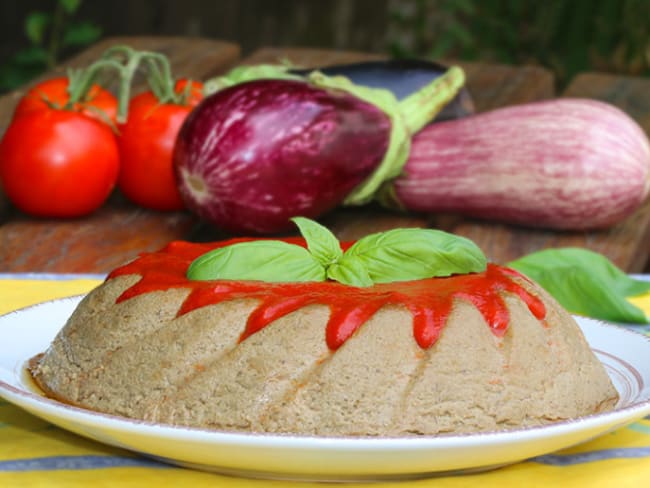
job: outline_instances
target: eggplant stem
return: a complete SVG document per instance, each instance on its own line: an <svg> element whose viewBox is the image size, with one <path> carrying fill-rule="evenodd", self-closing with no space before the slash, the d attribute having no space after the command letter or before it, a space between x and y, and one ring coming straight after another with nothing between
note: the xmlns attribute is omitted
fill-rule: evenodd
<svg viewBox="0 0 650 488"><path fill-rule="evenodd" d="M456 96L465 83L465 76L463 70L456 66L451 66L446 73L436 79L431 83L407 97L400 102L400 108L410 134L413 135L434 119L437 114Z"/></svg>

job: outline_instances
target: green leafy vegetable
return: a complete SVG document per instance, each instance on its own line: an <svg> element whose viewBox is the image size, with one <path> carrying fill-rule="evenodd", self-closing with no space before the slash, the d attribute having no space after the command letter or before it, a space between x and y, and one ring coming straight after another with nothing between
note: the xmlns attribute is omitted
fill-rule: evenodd
<svg viewBox="0 0 650 488"><path fill-rule="evenodd" d="M486 267L486 258L477 246L470 240L440 231L428 229L398 229L370 235L360 240L343 253L339 242L329 230L316 222L302 217L292 219L299 228L307 244L307 248L281 241L261 240L234 244L213 250L197 258L190 266L187 273L188 279L203 280L223 279L238 280L256 280L276 282L323 281L329 278L344 284L359 287L371 286L376 283L412 280L484 271Z"/></svg>
<svg viewBox="0 0 650 488"><path fill-rule="evenodd" d="M371 286L374 284L367 270L361 261L353 259L346 259L341 263L336 263L329 267L327 271L328 278L349 285L359 287L366 287Z"/></svg>
<svg viewBox="0 0 650 488"><path fill-rule="evenodd" d="M301 217L295 217L291 219L298 227L301 233L306 240L309 252L324 266L326 267L338 261L343 255L339 242L335 236L325 227L309 219Z"/></svg>
<svg viewBox="0 0 650 488"><path fill-rule="evenodd" d="M326 277L325 269L311 253L305 248L280 241L270 240L258 240L247 242L239 243L213 250L201 256L192 262L187 272L187 278L195 280L212 280L216 279L231 280L254 280L280 282L324 281Z"/></svg>
<svg viewBox="0 0 650 488"><path fill-rule="evenodd" d="M351 270L360 263L373 283L381 283L421 279L432 277L448 276L454 274L485 271L486 265L486 258L478 247L470 240L437 230L411 228L407 229L396 229L366 236L350 247L339 261L330 268L328 275L334 277L343 272L340 268Z"/></svg>
<svg viewBox="0 0 650 488"><path fill-rule="evenodd" d="M574 313L610 321L633 323L647 323L649 319L642 310L629 302L626 298L650 291L650 283L633 279L600 254L582 248L557 248L536 252L509 263L509 266L523 273L540 284L568 310Z"/></svg>

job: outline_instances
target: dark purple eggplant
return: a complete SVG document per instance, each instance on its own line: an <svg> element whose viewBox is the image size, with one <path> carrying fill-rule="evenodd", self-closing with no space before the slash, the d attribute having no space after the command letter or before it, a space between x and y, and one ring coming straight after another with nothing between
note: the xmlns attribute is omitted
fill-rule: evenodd
<svg viewBox="0 0 650 488"><path fill-rule="evenodd" d="M181 194L188 207L205 219L230 232L241 233L245 232L268 233L290 229L293 225L289 219L294 216L317 217L336 206L378 167L387 149L391 127L389 117L376 107L349 94L328 92L303 82L283 80L260 80L240 84L217 92L206 99L191 113L182 128L175 147L174 160Z"/></svg>
<svg viewBox="0 0 650 488"><path fill-rule="evenodd" d="M423 88L437 78L447 72L448 67L436 62L414 59L392 59L333 65L317 68L323 73L329 76L343 75L355 84L375 88L382 88L391 91L397 99L401 100ZM468 90L464 86L433 120L440 121L462 118L475 113L474 103ZM291 69L290 73L305 76L314 69Z"/></svg>
<svg viewBox="0 0 650 488"><path fill-rule="evenodd" d="M216 82L221 87L205 98L190 114L181 128L174 150L174 166L181 195L189 209L221 228L236 233L274 233L294 228L289 218L297 216L316 218L342 203L359 204L369 201L383 182L397 176L408 157L411 137L434 118L464 84L464 72L455 66L419 90L400 101L390 92L356 85L344 77L329 77L318 71L297 79L269 78L267 67L255 68L247 68Z"/></svg>

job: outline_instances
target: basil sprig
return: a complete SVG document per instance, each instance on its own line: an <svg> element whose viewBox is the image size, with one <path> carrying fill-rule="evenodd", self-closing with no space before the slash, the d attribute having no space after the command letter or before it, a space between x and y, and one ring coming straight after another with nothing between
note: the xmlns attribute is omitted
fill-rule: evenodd
<svg viewBox="0 0 650 488"><path fill-rule="evenodd" d="M407 228L372 234L361 239L351 246L339 260L328 268L328 278L359 286L367 286L374 283L381 283L447 276L454 274L483 271L486 266L486 258L477 246L470 240L438 230L427 229Z"/></svg>
<svg viewBox="0 0 650 488"><path fill-rule="evenodd" d="M309 252L326 268L341 259L343 255L338 239L325 227L309 219L302 217L294 217L292 220L298 227L303 237L305 238Z"/></svg>
<svg viewBox="0 0 650 488"><path fill-rule="evenodd" d="M319 262L307 249L281 241L269 240L259 240L239 243L212 250L192 262L187 271L187 278L195 280L210 280L214 279L235 280L253 280L286 282L291 281L322 281L326 279L326 274L323 267Z"/></svg>
<svg viewBox="0 0 650 488"><path fill-rule="evenodd" d="M344 253L337 238L325 227L312 220L297 216L294 221L305 239L307 248L277 240L260 240L238 243L213 250L201 256L192 262L187 272L187 278L195 280L256 280L274 282L294 282L334 280L347 285L364 287L379 283L414 280L484 271L488 262L478 247L468 239L432 229L396 229L367 236L359 240Z"/></svg>
<svg viewBox="0 0 650 488"><path fill-rule="evenodd" d="M610 321L629 323L647 323L649 319L642 310L625 299L650 291L650 282L633 279L600 254L586 249L568 247L543 250L528 255L507 264L537 282L568 310L577 314Z"/></svg>

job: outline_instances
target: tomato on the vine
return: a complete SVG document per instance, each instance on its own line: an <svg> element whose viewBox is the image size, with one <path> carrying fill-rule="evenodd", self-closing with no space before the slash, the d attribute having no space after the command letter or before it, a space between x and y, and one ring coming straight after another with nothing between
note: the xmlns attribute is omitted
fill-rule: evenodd
<svg viewBox="0 0 650 488"><path fill-rule="evenodd" d="M176 81L174 88L175 93L180 94L187 94L182 101L182 104L194 108L203 98L203 83L196 81L182 78Z"/></svg>
<svg viewBox="0 0 650 488"><path fill-rule="evenodd" d="M70 100L68 77L56 77L38 83L30 89L20 100L14 111L14 118L34 111L51 108L64 108ZM109 121L115 125L118 108L118 100L111 92L94 83L81 100L73 104L70 109L98 119L103 122Z"/></svg>
<svg viewBox="0 0 650 488"><path fill-rule="evenodd" d="M202 97L202 83L194 82L188 87L188 80L179 80L175 86L175 93L180 94L185 93L189 95L180 103L161 103L151 91L144 92L132 98L129 105L128 118L125 124L119 126L118 144L120 149L121 165L118 186L124 195L136 204L148 208L163 211L182 210L184 206L177 185L173 169L172 158L175 141L180 128L191 109L199 103Z"/></svg>
<svg viewBox="0 0 650 488"><path fill-rule="evenodd" d="M103 204L115 186L119 169L119 153L114 133L109 126L79 112L45 108L26 113L13 119L0 143L0 181L7 196L17 208L31 215L46 217L76 217L89 214Z"/></svg>

